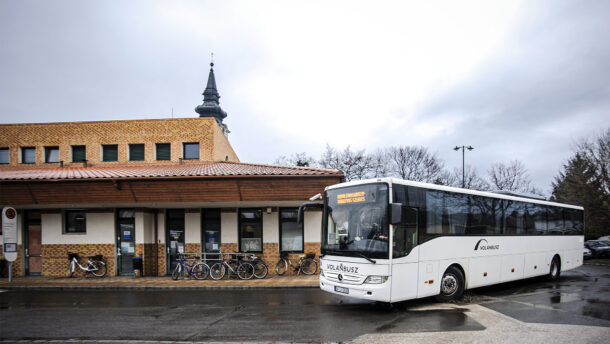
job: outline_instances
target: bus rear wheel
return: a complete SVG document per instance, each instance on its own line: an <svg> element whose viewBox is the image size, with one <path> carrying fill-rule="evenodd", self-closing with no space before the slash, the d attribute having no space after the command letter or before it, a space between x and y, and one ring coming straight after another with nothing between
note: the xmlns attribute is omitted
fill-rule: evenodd
<svg viewBox="0 0 610 344"><path fill-rule="evenodd" d="M436 298L440 301L449 301L457 299L461 297L463 293L464 289L464 276L462 272L457 268L451 265L445 272L441 280L440 293Z"/></svg>

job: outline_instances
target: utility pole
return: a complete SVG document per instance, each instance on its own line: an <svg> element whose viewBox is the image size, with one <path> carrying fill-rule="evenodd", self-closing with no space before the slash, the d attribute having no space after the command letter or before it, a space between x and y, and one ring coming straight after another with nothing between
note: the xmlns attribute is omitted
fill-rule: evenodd
<svg viewBox="0 0 610 344"><path fill-rule="evenodd" d="M462 188L465 188L465 150L467 149L470 151L474 149L474 147L470 146L466 146L462 145L464 146L457 146L453 149L456 151L460 150L461 149L463 154L462 175L463 173L462 184Z"/></svg>

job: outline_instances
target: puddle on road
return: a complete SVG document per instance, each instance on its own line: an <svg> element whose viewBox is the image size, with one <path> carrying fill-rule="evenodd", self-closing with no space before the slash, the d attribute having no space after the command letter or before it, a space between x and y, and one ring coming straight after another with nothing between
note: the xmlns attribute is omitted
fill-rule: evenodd
<svg viewBox="0 0 610 344"><path fill-rule="evenodd" d="M582 301L583 300L582 296L578 293L558 293L560 294L552 295L550 298L551 303L555 304L562 303L566 303L578 301Z"/></svg>

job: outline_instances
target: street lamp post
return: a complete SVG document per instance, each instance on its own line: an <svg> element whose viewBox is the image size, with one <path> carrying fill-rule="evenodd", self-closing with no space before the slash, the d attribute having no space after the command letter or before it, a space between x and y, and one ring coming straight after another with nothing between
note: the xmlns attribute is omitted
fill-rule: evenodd
<svg viewBox="0 0 610 344"><path fill-rule="evenodd" d="M465 149L467 149L470 151L474 149L474 147L470 146L466 146L462 145L464 146L457 146L453 149L456 151L460 150L461 149L463 153L463 157L462 172L463 176L462 181L462 188L465 188Z"/></svg>

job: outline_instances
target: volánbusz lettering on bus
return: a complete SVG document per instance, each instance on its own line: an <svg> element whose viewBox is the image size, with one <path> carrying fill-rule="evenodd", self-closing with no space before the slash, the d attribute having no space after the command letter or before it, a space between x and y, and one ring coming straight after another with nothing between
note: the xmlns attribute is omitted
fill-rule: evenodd
<svg viewBox="0 0 610 344"><path fill-rule="evenodd" d="M357 274L358 272L358 267L348 266L341 264L337 266L336 266L332 264L327 264L327 269L330 270L339 271L344 272Z"/></svg>

